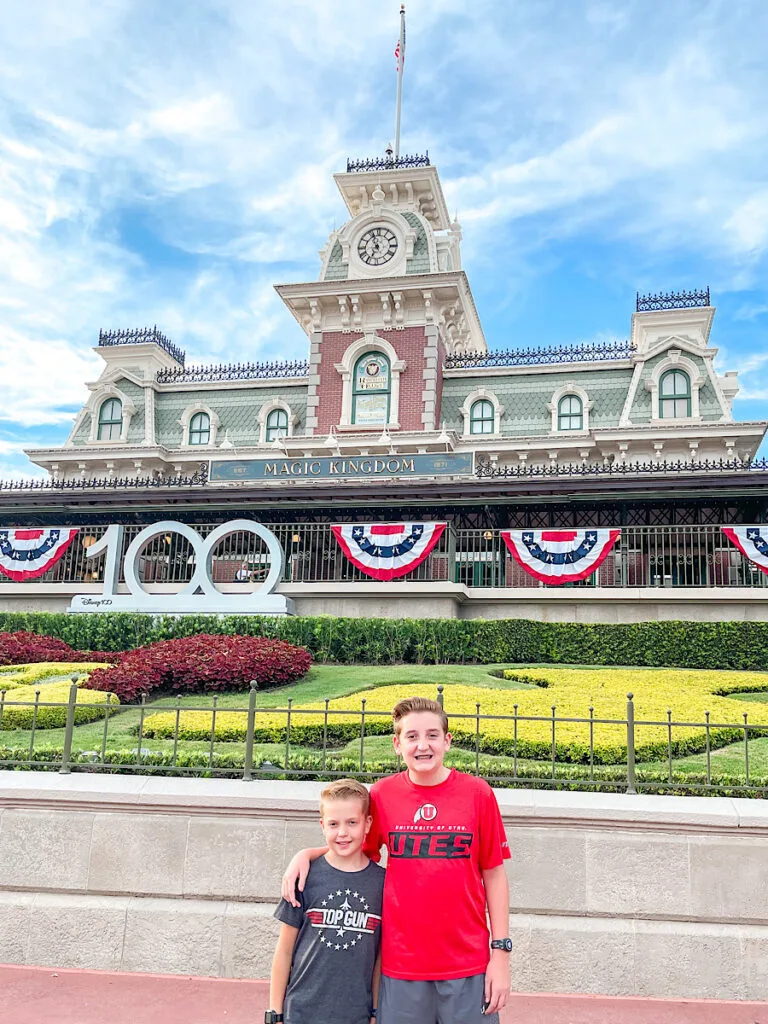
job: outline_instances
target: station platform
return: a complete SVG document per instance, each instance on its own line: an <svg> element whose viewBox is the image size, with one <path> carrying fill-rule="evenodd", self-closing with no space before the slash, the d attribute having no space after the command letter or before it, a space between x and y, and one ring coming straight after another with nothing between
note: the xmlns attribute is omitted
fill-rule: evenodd
<svg viewBox="0 0 768 1024"><path fill-rule="evenodd" d="M48 1020L60 1024L260 1024L267 1006L268 988L266 981L236 980L170 975L100 972L96 971L0 965L0 1024L40 1024ZM666 1000L600 996L514 993L501 1018L503 1024L768 1024L768 1002L738 1002L707 1000Z"/></svg>

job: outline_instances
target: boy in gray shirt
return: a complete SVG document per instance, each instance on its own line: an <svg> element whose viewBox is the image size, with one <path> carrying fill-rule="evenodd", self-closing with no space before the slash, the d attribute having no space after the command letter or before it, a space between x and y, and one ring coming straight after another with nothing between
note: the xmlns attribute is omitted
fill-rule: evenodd
<svg viewBox="0 0 768 1024"><path fill-rule="evenodd" d="M369 793L364 784L345 778L329 784L321 793L321 825L328 847L327 853L313 862L303 892L297 892L298 908L282 899L274 915L282 924L273 962L270 983L270 1009L265 1015L265 1024L374 1024L379 980L379 950L384 870L362 853L363 842L371 826Z"/></svg>

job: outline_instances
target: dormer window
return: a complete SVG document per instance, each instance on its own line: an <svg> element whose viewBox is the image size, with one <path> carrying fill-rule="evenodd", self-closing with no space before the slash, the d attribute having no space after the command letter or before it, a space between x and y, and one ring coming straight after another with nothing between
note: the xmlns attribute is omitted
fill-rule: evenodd
<svg viewBox="0 0 768 1024"><path fill-rule="evenodd" d="M189 444L192 446L208 445L210 442L211 431L210 430L210 418L206 412L198 412L191 417L189 428Z"/></svg>
<svg viewBox="0 0 768 1024"><path fill-rule="evenodd" d="M288 414L285 409L277 407L271 410L267 417L265 438L268 443L280 437L288 437Z"/></svg>
<svg viewBox="0 0 768 1024"><path fill-rule="evenodd" d="M665 372L662 376L659 383L659 417L663 419L674 419L691 418L692 404L691 383L689 375L685 371L678 369L672 369Z"/></svg>
<svg viewBox="0 0 768 1024"><path fill-rule="evenodd" d="M116 398L110 398L103 402L99 411L97 440L102 441L120 440L123 420L122 415L122 402Z"/></svg>
<svg viewBox="0 0 768 1024"><path fill-rule="evenodd" d="M486 399L482 399L474 402L471 406L469 420L469 434L493 434L495 431L495 410L492 402Z"/></svg>
<svg viewBox="0 0 768 1024"><path fill-rule="evenodd" d="M558 407L558 431L581 431L583 428L583 404L581 398L576 395L565 395L559 400Z"/></svg>
<svg viewBox="0 0 768 1024"><path fill-rule="evenodd" d="M391 393L391 385L390 362L386 355L379 352L369 352L360 357L356 362L353 377L352 410L351 424L366 426L389 424Z"/></svg>

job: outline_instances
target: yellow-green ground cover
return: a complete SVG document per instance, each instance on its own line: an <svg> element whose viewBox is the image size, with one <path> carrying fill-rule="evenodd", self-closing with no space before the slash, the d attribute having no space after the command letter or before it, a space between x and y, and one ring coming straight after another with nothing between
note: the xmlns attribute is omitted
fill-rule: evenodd
<svg viewBox="0 0 768 1024"><path fill-rule="evenodd" d="M74 723L81 724L103 718L105 705L116 706L120 703L114 695L85 688L88 673L97 667L109 667L90 663L37 663L15 666L0 672L0 730L27 729L48 729L64 727L72 675L80 675Z"/></svg>
<svg viewBox="0 0 768 1024"><path fill-rule="evenodd" d="M643 669L538 667L534 669L510 669L503 673L511 688L453 683L444 685L444 699L455 741L462 747L478 745L483 752L547 758L555 754L556 760L613 763L626 757L627 692L634 693L637 757L662 757L671 751L676 756L704 749L707 743L706 714L710 717L709 744L713 749L740 738L745 706L725 694L768 691L768 673L664 669ZM392 726L386 714L398 699L416 694L436 697L436 686L414 683L364 689L329 701L327 719L324 701L294 702L291 721L293 742L313 743L325 733L337 741L359 735L362 700L365 704L367 734L390 732ZM144 721L144 735L158 738L175 736L192 741L213 738L220 741L243 740L248 722L243 712L219 711L214 718L210 711L182 711L151 714ZM286 736L286 712L261 709L256 714L256 740L278 742ZM748 705L749 723L768 729L768 703L755 702ZM672 722L687 723L668 728L668 711L672 711ZM553 705L556 718L553 737Z"/></svg>

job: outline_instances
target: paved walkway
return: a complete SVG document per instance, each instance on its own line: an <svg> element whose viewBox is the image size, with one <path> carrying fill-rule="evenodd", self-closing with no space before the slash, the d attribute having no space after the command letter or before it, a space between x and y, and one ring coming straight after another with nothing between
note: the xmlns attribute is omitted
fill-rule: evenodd
<svg viewBox="0 0 768 1024"><path fill-rule="evenodd" d="M268 1004L266 982L9 966L0 966L0 1024L134 1024L260 1024ZM673 1001L600 997L514 994L502 1020L503 1024L768 1024L768 1002Z"/></svg>

